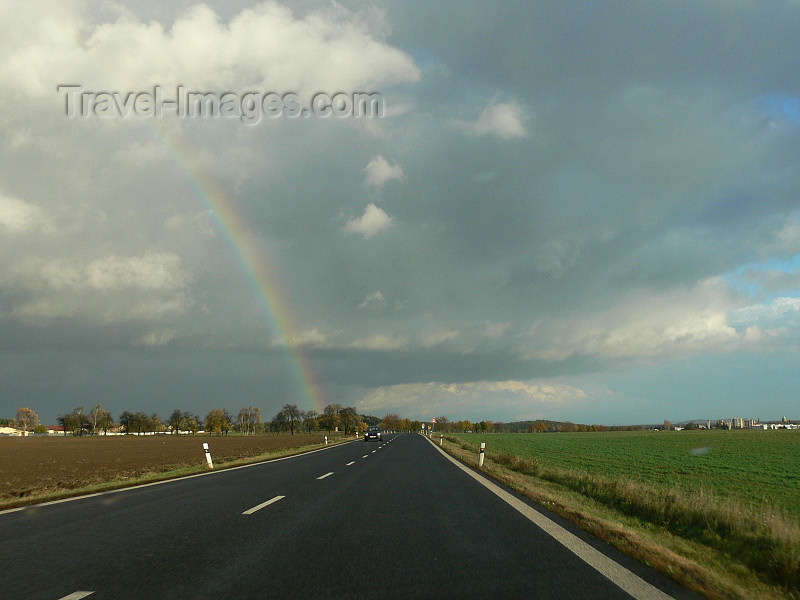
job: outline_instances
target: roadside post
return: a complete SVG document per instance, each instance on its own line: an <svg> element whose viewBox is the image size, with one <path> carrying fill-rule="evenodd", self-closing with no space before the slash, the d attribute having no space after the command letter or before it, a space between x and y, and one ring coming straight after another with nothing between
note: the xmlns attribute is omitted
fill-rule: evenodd
<svg viewBox="0 0 800 600"><path fill-rule="evenodd" d="M326 436L328 435L324 436L324 439L325 445L328 445L328 436Z"/></svg>
<svg viewBox="0 0 800 600"><path fill-rule="evenodd" d="M202 443L207 463L210 469L213 469L213 463L209 448L208 443Z"/></svg>
<svg viewBox="0 0 800 600"><path fill-rule="evenodd" d="M480 446L479 459L479 468L482 468L484 463L485 449L485 443L481 442Z"/></svg>
<svg viewBox="0 0 800 600"><path fill-rule="evenodd" d="M443 444L443 434L440 434L440 446L444 445Z"/></svg>

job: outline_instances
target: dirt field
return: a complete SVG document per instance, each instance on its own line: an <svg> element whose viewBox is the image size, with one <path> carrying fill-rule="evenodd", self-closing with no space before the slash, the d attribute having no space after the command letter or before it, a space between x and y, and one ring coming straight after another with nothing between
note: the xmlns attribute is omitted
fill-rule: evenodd
<svg viewBox="0 0 800 600"><path fill-rule="evenodd" d="M205 457L202 444L207 441L215 464L242 458L276 452L287 449L323 443L324 433L296 435L218 436L160 436L32 437L0 437L0 503L5 504L34 495L73 489L112 480L133 478L149 473L160 473L191 465L205 465Z"/></svg>

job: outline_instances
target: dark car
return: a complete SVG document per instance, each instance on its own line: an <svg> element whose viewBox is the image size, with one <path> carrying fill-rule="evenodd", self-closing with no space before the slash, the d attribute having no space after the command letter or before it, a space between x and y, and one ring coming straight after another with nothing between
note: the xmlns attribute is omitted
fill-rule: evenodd
<svg viewBox="0 0 800 600"><path fill-rule="evenodd" d="M371 426L366 429L364 436L365 441L374 440L381 441L381 434L382 432L380 427L376 426Z"/></svg>

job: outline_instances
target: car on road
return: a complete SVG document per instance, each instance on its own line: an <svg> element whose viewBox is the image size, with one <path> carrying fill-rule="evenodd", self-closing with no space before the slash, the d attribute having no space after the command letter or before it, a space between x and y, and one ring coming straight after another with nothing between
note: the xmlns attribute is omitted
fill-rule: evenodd
<svg viewBox="0 0 800 600"><path fill-rule="evenodd" d="M380 426L368 426L365 432L364 437L366 442L373 440L381 441L381 436L382 432Z"/></svg>

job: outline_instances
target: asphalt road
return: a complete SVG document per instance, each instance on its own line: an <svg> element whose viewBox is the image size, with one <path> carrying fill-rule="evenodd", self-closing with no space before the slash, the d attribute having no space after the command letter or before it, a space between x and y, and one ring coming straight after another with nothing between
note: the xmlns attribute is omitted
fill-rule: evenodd
<svg viewBox="0 0 800 600"><path fill-rule="evenodd" d="M0 600L139 598L307 598L631 598L617 583L632 580L633 597L693 597L683 589L553 516L556 522L603 562L610 556L617 574L605 575L475 479L451 463L432 443L416 433L388 436L384 443L359 441L284 460L103 495L0 514ZM525 501L521 508L539 515L547 513Z"/></svg>

